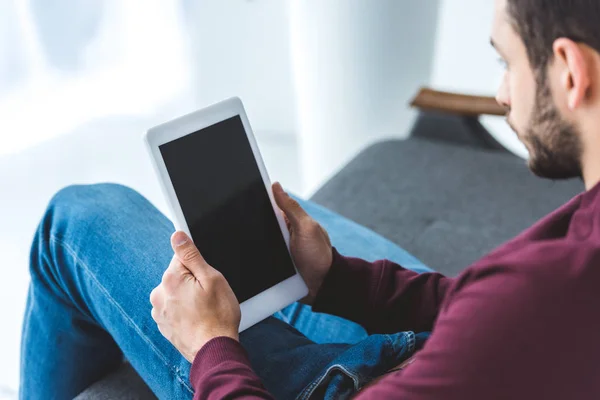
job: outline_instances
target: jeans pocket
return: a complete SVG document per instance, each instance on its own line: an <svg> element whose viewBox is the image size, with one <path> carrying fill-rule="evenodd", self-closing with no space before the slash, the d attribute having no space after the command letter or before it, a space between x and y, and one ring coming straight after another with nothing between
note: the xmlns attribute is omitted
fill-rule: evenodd
<svg viewBox="0 0 600 400"><path fill-rule="evenodd" d="M403 332L398 334L388 335L373 335L351 347L341 354L322 370L312 382L304 388L302 392L297 396L297 400L320 399L348 399L357 393L360 389L371 381L397 366L410 357L415 352L415 334L411 332Z"/></svg>
<svg viewBox="0 0 600 400"><path fill-rule="evenodd" d="M319 399L348 399L360 389L360 380L359 376L351 372L346 366L339 364L335 364L328 367L326 371L318 378L303 390L303 391L297 398L298 400Z"/></svg>

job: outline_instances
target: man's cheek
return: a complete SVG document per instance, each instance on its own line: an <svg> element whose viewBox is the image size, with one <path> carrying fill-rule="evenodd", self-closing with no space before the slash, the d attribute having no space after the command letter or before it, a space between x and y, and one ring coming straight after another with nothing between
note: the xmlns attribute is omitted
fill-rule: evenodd
<svg viewBox="0 0 600 400"><path fill-rule="evenodd" d="M508 118L510 126L516 132L518 136L522 136L528 125L530 113L528 112L520 101L516 101L518 102L513 102Z"/></svg>
<svg viewBox="0 0 600 400"><path fill-rule="evenodd" d="M514 132L518 137L521 137L521 130L520 126L517 121L513 112L511 112L511 113L507 118L507 123Z"/></svg>

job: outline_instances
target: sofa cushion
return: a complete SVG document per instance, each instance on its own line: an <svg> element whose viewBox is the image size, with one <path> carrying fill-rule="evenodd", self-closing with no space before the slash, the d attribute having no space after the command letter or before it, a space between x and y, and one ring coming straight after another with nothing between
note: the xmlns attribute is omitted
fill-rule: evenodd
<svg viewBox="0 0 600 400"><path fill-rule="evenodd" d="M157 398L129 363L123 363L120 368L101 380L91 386L75 398L75 400L152 400Z"/></svg>
<svg viewBox="0 0 600 400"><path fill-rule="evenodd" d="M313 200L350 218L372 229L402 246L432 268L450 276L455 275L494 248L515 235L583 190L583 183L579 180L556 182L537 178L528 169L524 161L508 153L458 145L414 137L404 141L394 140L377 143L362 152L314 195Z"/></svg>

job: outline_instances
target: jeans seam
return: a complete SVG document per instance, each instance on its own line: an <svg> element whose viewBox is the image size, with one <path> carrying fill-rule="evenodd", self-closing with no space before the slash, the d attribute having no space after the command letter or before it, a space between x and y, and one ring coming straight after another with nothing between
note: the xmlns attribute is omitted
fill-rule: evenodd
<svg viewBox="0 0 600 400"><path fill-rule="evenodd" d="M29 303L26 310L24 314L24 322L22 330L25 333L21 339L22 343L26 343L28 340L29 330L29 326L33 305L32 303ZM25 359L23 352L24 346L22 346L20 352L21 361ZM23 375L21 372L19 381L23 383ZM29 290L33 290L30 288L33 286L30 286ZM28 296L30 295L28 292ZM21 386L21 384L18 385Z"/></svg>
<svg viewBox="0 0 600 400"><path fill-rule="evenodd" d="M416 340L414 332L410 331L405 333L407 335L408 341L408 354L412 354L414 351L416 343Z"/></svg>
<svg viewBox="0 0 600 400"><path fill-rule="evenodd" d="M53 292L52 289L45 285L47 290L49 290L58 297L58 300L63 304L71 307L76 311L80 313L88 322L97 326L103 328L99 323L89 311L82 308L80 304L66 291L61 282L56 282L57 288L58 293ZM42 254L41 256L46 265L51 265L52 263L51 259L49 258L47 254ZM54 241L58 242L62 244L58 239Z"/></svg>
<svg viewBox="0 0 600 400"><path fill-rule="evenodd" d="M82 266L85 272L92 280L109 301L118 311L126 322L135 330L145 343L146 342L152 350L177 379L192 395L195 391L185 382L179 373L179 368L177 367L173 368L168 362L166 358L155 346L128 315L110 294L106 288L101 284L90 270L86 263L81 260L73 249L66 243L54 236L50 236L50 240L55 242L67 250L75 260L78 263Z"/></svg>
<svg viewBox="0 0 600 400"><path fill-rule="evenodd" d="M324 380L329 374L332 370L336 369L340 369L350 377L354 383L354 390L358 391L360 387L357 377L340 364L334 364L328 368L321 376L306 387L300 394L296 399L301 400L309 399L313 395L314 391Z"/></svg>
<svg viewBox="0 0 600 400"><path fill-rule="evenodd" d="M387 344L383 347L386 354L386 356L390 356L394 354L395 354L395 343L391 338L391 336L387 334L383 334L382 337L386 343L384 344Z"/></svg>

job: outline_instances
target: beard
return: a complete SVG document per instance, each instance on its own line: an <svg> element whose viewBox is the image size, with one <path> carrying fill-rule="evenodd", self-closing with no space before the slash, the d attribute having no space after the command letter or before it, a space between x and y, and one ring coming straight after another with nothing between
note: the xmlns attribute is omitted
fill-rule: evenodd
<svg viewBox="0 0 600 400"><path fill-rule="evenodd" d="M540 72L538 76L535 102L529 125L525 131L522 139L529 149L530 157L528 164L531 171L538 177L557 180L568 179L582 176L582 145L579 133L575 125L565 120L553 101L551 90L544 73Z"/></svg>

